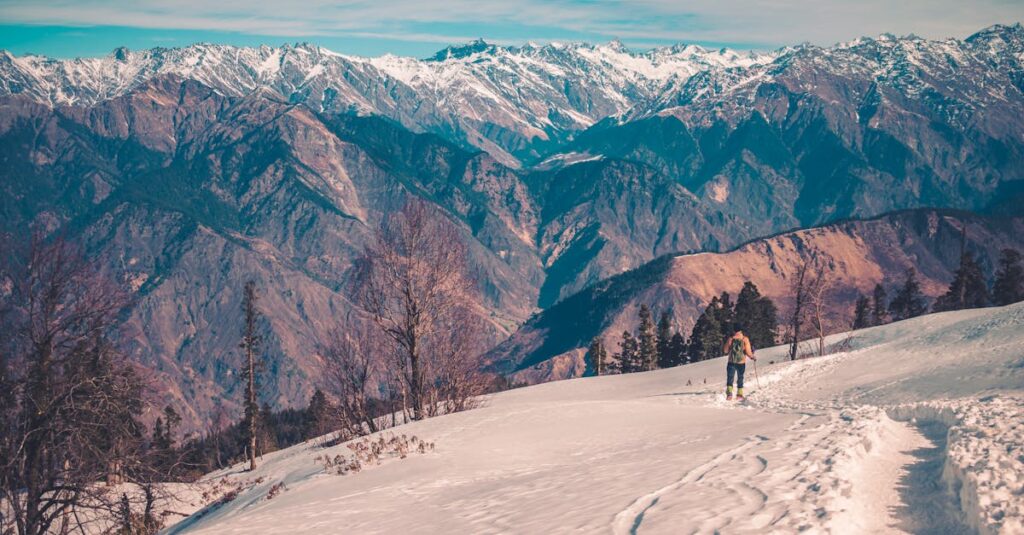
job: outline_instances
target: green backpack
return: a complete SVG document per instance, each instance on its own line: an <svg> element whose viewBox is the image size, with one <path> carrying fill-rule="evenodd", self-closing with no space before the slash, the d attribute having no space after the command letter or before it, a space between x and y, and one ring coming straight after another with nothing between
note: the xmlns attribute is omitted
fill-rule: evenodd
<svg viewBox="0 0 1024 535"><path fill-rule="evenodd" d="M742 338L733 338L731 343L729 355L729 362L737 364L741 364L745 362L744 342Z"/></svg>

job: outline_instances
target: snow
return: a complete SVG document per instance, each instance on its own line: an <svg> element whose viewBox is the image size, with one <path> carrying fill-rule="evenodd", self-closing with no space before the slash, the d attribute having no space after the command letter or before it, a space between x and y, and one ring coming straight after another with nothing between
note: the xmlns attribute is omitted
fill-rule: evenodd
<svg viewBox="0 0 1024 535"><path fill-rule="evenodd" d="M572 380L514 390L491 397L483 408L400 426L384 433L415 435L436 444L435 452L390 459L353 475L328 475L316 457L348 452L345 444L322 448L323 438L266 456L253 474L239 466L208 476L203 484L245 487L233 501L214 506L170 529L171 533L306 533L338 530L362 533L468 532L475 533L678 533L682 532L863 533L941 532L1022 533L1024 523L1024 304L1008 307L938 314L828 338L831 346L845 349L832 355L789 362L784 347L761 350L756 366L747 366L747 388L753 394L745 404L724 401L722 359L654 372ZM267 492L282 481L287 490L268 500Z"/></svg>

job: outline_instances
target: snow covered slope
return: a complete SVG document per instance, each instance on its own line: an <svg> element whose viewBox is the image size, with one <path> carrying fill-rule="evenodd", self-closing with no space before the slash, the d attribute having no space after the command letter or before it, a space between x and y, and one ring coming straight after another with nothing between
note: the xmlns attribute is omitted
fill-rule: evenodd
<svg viewBox="0 0 1024 535"><path fill-rule="evenodd" d="M208 477L245 488L232 500L205 509L169 530L173 533L643 533L948 532L1021 533L1024 524L1024 303L1009 307L932 315L829 339L849 350L824 357L783 363L784 347L759 351L758 375L748 369L749 402L740 406L722 399L723 360L646 373L572 380L519 389L494 396L484 408L408 425L392 430L434 442L435 451L390 459L350 475L327 474L318 457L350 453L344 444L323 449L316 441L268 455L255 473L242 472L240 466Z"/></svg>

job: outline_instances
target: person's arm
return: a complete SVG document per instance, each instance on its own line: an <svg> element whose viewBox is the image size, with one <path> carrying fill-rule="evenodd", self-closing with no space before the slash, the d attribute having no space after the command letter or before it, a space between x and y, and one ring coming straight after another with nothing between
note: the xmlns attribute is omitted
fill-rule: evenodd
<svg viewBox="0 0 1024 535"><path fill-rule="evenodd" d="M746 355L753 360L757 360L753 352L750 342L749 338L744 338L744 347Z"/></svg>
<svg viewBox="0 0 1024 535"><path fill-rule="evenodd" d="M731 345L733 339L730 336L725 342L722 349L721 355L726 355L730 353Z"/></svg>

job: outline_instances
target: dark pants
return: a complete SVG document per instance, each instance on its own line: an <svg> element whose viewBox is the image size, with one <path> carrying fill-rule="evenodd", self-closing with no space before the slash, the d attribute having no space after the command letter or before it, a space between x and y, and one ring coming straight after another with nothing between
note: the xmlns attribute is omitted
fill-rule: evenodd
<svg viewBox="0 0 1024 535"><path fill-rule="evenodd" d="M727 365L727 386L732 387L734 380L734 374L736 377L736 384L737 388L742 389L744 386L745 363L740 364L729 362Z"/></svg>

